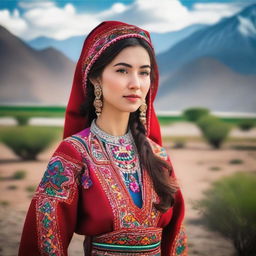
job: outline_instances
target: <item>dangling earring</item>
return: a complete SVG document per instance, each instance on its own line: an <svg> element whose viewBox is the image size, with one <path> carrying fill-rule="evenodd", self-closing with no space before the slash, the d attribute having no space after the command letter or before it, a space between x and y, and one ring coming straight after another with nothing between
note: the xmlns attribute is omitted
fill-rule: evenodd
<svg viewBox="0 0 256 256"><path fill-rule="evenodd" d="M147 105L145 102L139 107L140 113L140 117L139 117L142 124L146 127L146 117Z"/></svg>
<svg viewBox="0 0 256 256"><path fill-rule="evenodd" d="M101 85L95 85L94 89L95 99L93 103L97 117L99 117L101 113L102 109L103 103L101 99L102 94L102 90L100 86Z"/></svg>

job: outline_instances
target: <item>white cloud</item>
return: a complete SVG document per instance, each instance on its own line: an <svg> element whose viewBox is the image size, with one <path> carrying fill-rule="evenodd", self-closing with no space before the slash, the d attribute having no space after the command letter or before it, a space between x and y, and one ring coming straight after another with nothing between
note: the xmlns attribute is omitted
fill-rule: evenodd
<svg viewBox="0 0 256 256"><path fill-rule="evenodd" d="M177 0L151 0L135 0L133 4L127 5L120 3L113 4L111 8L97 13L85 13L78 12L73 5L69 3L62 7L58 7L55 3L50 1L20 2L19 5L23 10L22 16L16 9L13 13L7 10L0 10L0 23L16 35L28 40L40 36L45 36L57 39L64 39L73 36L87 34L94 27L104 20L121 20L125 22L138 25L152 32L166 32L178 30L190 25L198 23L205 24L212 24L224 17L230 16L240 10L242 7L232 3L228 4L220 3L212 3L196 4L192 10L188 9Z"/></svg>
<svg viewBox="0 0 256 256"><path fill-rule="evenodd" d="M195 4L193 9L190 10L184 6L177 0L164 0L160 1L152 0L154 1L142 0L135 0L135 2L131 5L125 11L120 14L111 16L105 18L112 19L122 19L128 22L134 23L139 26L141 26L151 32L158 32L163 33L178 30L190 25L199 23L204 24L213 24L220 20L221 18L230 16L241 10L242 6L234 3L211 3Z"/></svg>
<svg viewBox="0 0 256 256"><path fill-rule="evenodd" d="M19 12L16 8L13 12L14 13L9 12L9 10L1 10L0 13L0 24L7 28L11 31L16 35L19 36L25 33L26 30L28 29L27 24L20 16Z"/></svg>

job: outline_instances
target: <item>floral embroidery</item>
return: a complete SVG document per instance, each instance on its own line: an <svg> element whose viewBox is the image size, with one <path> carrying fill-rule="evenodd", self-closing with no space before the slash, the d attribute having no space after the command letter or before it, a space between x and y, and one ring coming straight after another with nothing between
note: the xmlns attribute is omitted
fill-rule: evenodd
<svg viewBox="0 0 256 256"><path fill-rule="evenodd" d="M175 239L174 244L172 251L172 256L187 256L187 239L184 226L181 226L180 230Z"/></svg>
<svg viewBox="0 0 256 256"><path fill-rule="evenodd" d="M47 198L43 198L42 200L38 200L37 205L38 212L37 213L37 218L39 227L39 243L42 255L57 256L62 255L62 250L60 244L60 237L58 232L56 231L58 230L56 218L56 211L57 201L55 200L50 200Z"/></svg>
<svg viewBox="0 0 256 256"><path fill-rule="evenodd" d="M71 191L72 190L68 189L71 185L75 183L74 175L74 170L78 170L79 166L75 164L70 162L59 156L54 156L49 163L41 182L37 190L36 194L41 194L39 195L45 194L46 196L50 196L62 199L68 199L69 195Z"/></svg>
<svg viewBox="0 0 256 256"><path fill-rule="evenodd" d="M140 191L140 187L138 183L133 175L130 175L130 179L129 177L130 180L129 187L131 191L135 193L139 193Z"/></svg>
<svg viewBox="0 0 256 256"><path fill-rule="evenodd" d="M61 246L61 243L57 217L57 210L58 204L62 201L70 204L73 200L77 186L75 182L75 178L77 174L81 169L81 165L72 162L66 159L59 154L52 157L47 168L40 184L39 185L35 195L37 212L37 223L38 231L39 247L41 251L41 255L54 256L58 256L63 255L63 250Z"/></svg>
<svg viewBox="0 0 256 256"><path fill-rule="evenodd" d="M143 194L143 206L141 209L135 206L128 191L125 187L120 172L117 167L113 162L109 161L108 166L107 164L103 167L99 166L93 169L100 182L108 198L114 214L114 228L117 229L121 228L138 227L148 227L152 226L157 225L158 219L160 218L160 214L153 205L153 202L155 202L159 199L153 189L153 187L147 172L143 169L143 181L144 185ZM89 151L95 150L95 143L101 148L96 150L101 150L102 154L106 154L102 144L100 144L96 136L90 136L89 139L84 136L85 142L88 145ZM95 159L96 163L100 160ZM102 158L101 154L97 154ZM107 156L103 157L107 159Z"/></svg>
<svg viewBox="0 0 256 256"><path fill-rule="evenodd" d="M83 167L85 168L81 178L81 183L84 189L87 189L91 187L92 185L92 181L89 174L89 170L87 166Z"/></svg>

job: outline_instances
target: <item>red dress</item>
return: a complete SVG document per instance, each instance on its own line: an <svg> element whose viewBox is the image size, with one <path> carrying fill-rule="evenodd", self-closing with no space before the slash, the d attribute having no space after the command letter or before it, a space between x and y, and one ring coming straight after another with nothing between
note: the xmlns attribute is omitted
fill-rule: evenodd
<svg viewBox="0 0 256 256"><path fill-rule="evenodd" d="M49 255L53 256L67 255L67 249L74 232L86 236L85 245L85 255L186 255L186 237L182 224L184 212L184 205L181 192L177 192L174 206L164 213L160 213L153 205L158 199L146 170L142 170L143 180L143 204L142 209L136 206L126 188L122 179L110 160L103 146L97 137L87 128L78 134L67 138L58 147L53 156L32 200L26 219L19 250L19 256L38 255ZM168 161L165 149L149 139L150 144L155 154ZM125 252L120 252L118 248L125 248Z"/></svg>

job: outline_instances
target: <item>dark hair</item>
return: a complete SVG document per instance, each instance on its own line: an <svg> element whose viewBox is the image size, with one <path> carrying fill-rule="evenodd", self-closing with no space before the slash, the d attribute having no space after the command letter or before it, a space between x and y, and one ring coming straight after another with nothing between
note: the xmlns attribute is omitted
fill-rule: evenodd
<svg viewBox="0 0 256 256"><path fill-rule="evenodd" d="M146 131L144 126L139 119L139 110L138 110L130 114L129 122L128 124L133 136L139 155L141 166L146 169L152 181L154 188L160 199L160 203L155 203L155 207L159 210L163 212L167 211L174 203L174 195L177 190L177 186L174 178L170 177L172 172L172 168L169 162L163 160L156 156L153 151L146 136ZM125 48L131 46L141 46L145 48L149 54L152 68L151 77L151 83L154 81L155 77L156 62L154 53L151 48L145 40L138 38L129 38L120 40L108 47L104 53L100 57L93 65L88 75L88 78L94 78L100 77L106 65L107 65ZM86 102L81 107L81 114L87 116L89 125L96 116L95 109L93 105L93 102L95 98L94 93L94 87L90 80L88 79L87 82Z"/></svg>

